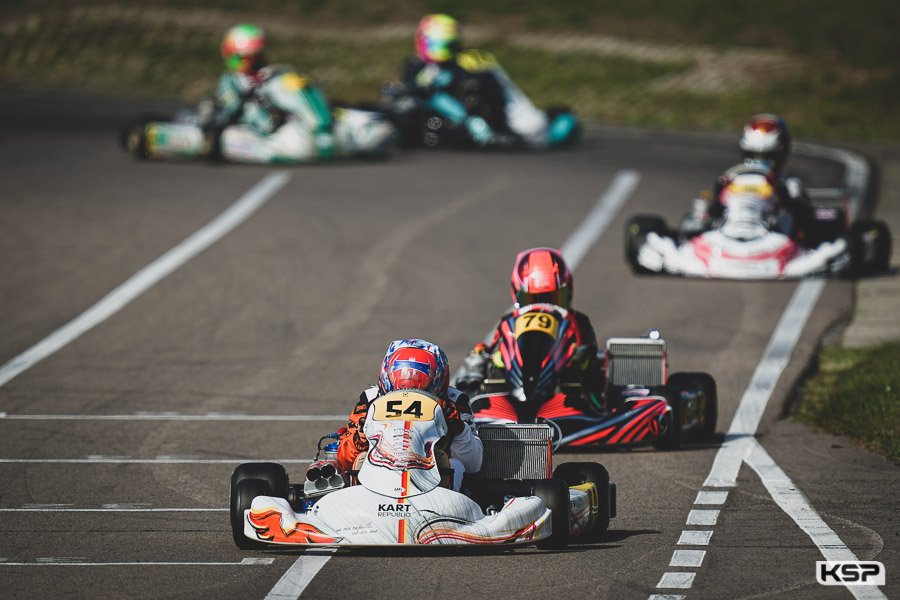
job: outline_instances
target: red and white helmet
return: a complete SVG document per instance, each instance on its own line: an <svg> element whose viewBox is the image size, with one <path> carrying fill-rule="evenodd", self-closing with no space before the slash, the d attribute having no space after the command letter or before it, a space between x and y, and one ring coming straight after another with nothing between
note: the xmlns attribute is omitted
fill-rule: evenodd
<svg viewBox="0 0 900 600"><path fill-rule="evenodd" d="M548 248L534 248L519 253L516 258L511 279L511 291L513 299L520 306L536 303L549 303L569 310L573 294L573 280L571 272L559 250Z"/></svg>
<svg viewBox="0 0 900 600"><path fill-rule="evenodd" d="M781 117L771 114L759 114L752 117L743 130L739 144L745 161L750 162L771 170L777 177L781 176L791 150L791 136L787 123Z"/></svg>

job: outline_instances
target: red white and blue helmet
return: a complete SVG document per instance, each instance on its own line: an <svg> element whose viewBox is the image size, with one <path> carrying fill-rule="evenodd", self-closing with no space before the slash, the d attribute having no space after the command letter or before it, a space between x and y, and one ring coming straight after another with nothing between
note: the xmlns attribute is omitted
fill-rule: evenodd
<svg viewBox="0 0 900 600"><path fill-rule="evenodd" d="M770 170L777 176L781 176L791 150L791 135L786 121L777 115L769 114L759 114L752 117L744 127L739 144L745 161L756 164Z"/></svg>
<svg viewBox="0 0 900 600"><path fill-rule="evenodd" d="M451 59L459 50L459 31L458 22L453 18L444 14L432 14L424 17L419 23L415 38L415 49L418 56L423 62L430 63L444 62Z"/></svg>
<svg viewBox="0 0 900 600"><path fill-rule="evenodd" d="M569 309L571 304L573 292L573 277L560 251L552 248L534 248L519 253L516 258L511 278L511 292L514 301L520 306L536 303L548 303Z"/></svg>
<svg viewBox="0 0 900 600"><path fill-rule="evenodd" d="M393 340L389 346L382 363L379 381L379 389L384 394L397 390L408 389L420 390L439 397L445 397L449 383L449 363L443 350L435 344L421 339Z"/></svg>

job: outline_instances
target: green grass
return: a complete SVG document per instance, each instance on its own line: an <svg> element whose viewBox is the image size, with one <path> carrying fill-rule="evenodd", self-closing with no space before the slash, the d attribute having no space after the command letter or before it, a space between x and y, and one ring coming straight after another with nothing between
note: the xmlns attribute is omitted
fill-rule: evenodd
<svg viewBox="0 0 900 600"><path fill-rule="evenodd" d="M802 401L795 418L822 431L846 435L892 461L900 461L900 341L874 347L858 349L837 346L822 350L819 356L819 372L805 382L800 391Z"/></svg>
<svg viewBox="0 0 900 600"><path fill-rule="evenodd" d="M796 138L836 141L893 142L900 140L900 111L894 110L900 93L900 5L893 0L861 0L851 4L837 0L794 0L760 8L710 0L604 2L548 3L543 0L385 0L373 4L342 0L260 0L252 5L234 0L151 0L138 4L124 0L7 0L0 8L0 85L5 89L38 88L72 88L109 93L174 97L189 103L212 91L222 67L217 49L225 23L254 20L280 25L270 44L270 59L291 64L321 81L330 97L352 102L374 99L383 80L396 77L402 60L412 52L411 38L376 39L364 34L337 38L311 34L323 29L342 31L400 23L411 27L425 12L446 11L462 19L464 41L467 27L491 29L489 37L477 44L494 52L515 81L541 107L564 101L587 119L610 124L736 132L751 113L780 112L790 121ZM629 40L666 44L703 44L716 51L732 49L772 49L783 53L798 66L790 75L761 78L739 90L657 89L655 83L694 67L684 58L663 61L516 46L511 37L530 32L616 35Z"/></svg>

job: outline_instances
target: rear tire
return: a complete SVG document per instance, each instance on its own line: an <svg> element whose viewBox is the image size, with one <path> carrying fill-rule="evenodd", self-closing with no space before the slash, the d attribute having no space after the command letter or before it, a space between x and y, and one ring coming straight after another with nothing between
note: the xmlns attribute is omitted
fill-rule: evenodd
<svg viewBox="0 0 900 600"><path fill-rule="evenodd" d="M254 497L269 495L267 483L261 479L247 478L239 481L231 490L231 502L230 511L232 532L234 541L237 547L243 550L257 550L264 549L268 546L263 542L250 539L244 535L244 516L245 510L249 509Z"/></svg>
<svg viewBox="0 0 900 600"><path fill-rule="evenodd" d="M590 462L572 462L560 464L554 471L553 476L564 480L569 487L589 483L595 484L599 498L599 513L597 522L593 531L589 532L588 537L596 536L608 529L613 512L611 508L610 495L610 480L608 471L602 464Z"/></svg>
<svg viewBox="0 0 900 600"><path fill-rule="evenodd" d="M629 220L625 227L624 242L624 252L626 261L635 274L651 274L656 273L639 264L637 260L639 250L644 243L648 233L653 232L662 235L668 235L668 227L664 219L655 215L637 215Z"/></svg>
<svg viewBox="0 0 900 600"><path fill-rule="evenodd" d="M892 249L892 240L889 228L883 221L867 220L855 222L851 228L850 242L853 265L853 275L862 275L885 271L889 268Z"/></svg>
<svg viewBox="0 0 900 600"><path fill-rule="evenodd" d="M705 441L710 440L715 434L717 423L718 409L716 380L706 372L685 372L673 374L668 380L668 384L672 389L673 395L677 393L680 397L680 389L692 389L701 390L704 395L703 420L700 430L696 433L696 437Z"/></svg>

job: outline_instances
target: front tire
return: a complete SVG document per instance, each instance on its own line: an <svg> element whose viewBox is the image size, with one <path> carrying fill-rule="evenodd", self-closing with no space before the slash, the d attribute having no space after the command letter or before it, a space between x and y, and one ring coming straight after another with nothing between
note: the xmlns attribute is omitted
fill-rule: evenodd
<svg viewBox="0 0 900 600"><path fill-rule="evenodd" d="M624 243L624 252L626 261L635 274L651 274L656 273L638 263L638 254L645 241L648 233L652 232L662 235L667 235L668 227L664 219L655 215L637 215L629 220L625 228Z"/></svg>
<svg viewBox="0 0 900 600"><path fill-rule="evenodd" d="M554 477L550 479L533 481L531 493L540 498L544 503L545 507L551 510L552 535L536 543L540 549L564 549L568 544L570 536L569 509L569 487L564 479Z"/></svg>
<svg viewBox="0 0 900 600"><path fill-rule="evenodd" d="M288 495L289 478L287 473L283 466L277 463L265 462L258 463L245 463L240 465L234 470L231 480L232 490L241 480L248 479L259 479L264 481L267 485L268 491L264 495L268 495L286 499Z"/></svg>
<svg viewBox="0 0 900 600"><path fill-rule="evenodd" d="M240 480L236 485L232 487L230 511L232 532L234 541L237 547L243 550L257 550L264 549L268 546L263 542L249 539L244 533L244 512L249 509L255 497L269 495L267 483L261 479L248 478Z"/></svg>

